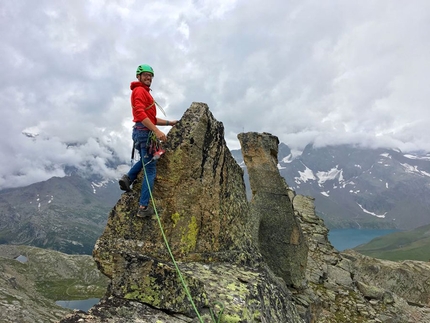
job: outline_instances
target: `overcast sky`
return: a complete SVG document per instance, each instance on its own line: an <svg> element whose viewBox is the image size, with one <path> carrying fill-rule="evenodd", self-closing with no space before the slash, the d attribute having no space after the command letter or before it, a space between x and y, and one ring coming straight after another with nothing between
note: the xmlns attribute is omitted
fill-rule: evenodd
<svg viewBox="0 0 430 323"><path fill-rule="evenodd" d="M207 103L215 118L224 124L226 141L231 149L239 148L237 134L244 131L269 132L298 152L311 141L318 145L349 143L398 148L406 152L420 149L430 151L430 81L430 1L426 0L294 0L271 0L263 2L254 0L190 1L77 0L71 1L47 0L2 0L0 4L0 101L1 107L0 130L0 189L25 185L63 175L63 166L91 167L104 175L114 177L119 174L105 165L113 152L125 163L129 163L131 144L130 82L135 79L136 66L146 63L154 67L153 96L165 109L168 119L179 119L194 100ZM34 140L22 133L39 134Z"/></svg>

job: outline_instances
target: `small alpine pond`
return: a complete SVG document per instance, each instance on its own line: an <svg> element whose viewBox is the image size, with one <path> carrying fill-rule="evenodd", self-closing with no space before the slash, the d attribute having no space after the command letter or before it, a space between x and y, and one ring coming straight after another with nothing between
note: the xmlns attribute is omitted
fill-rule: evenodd
<svg viewBox="0 0 430 323"><path fill-rule="evenodd" d="M99 301L99 298L89 298L91 299L79 300L60 300L55 302L56 304L65 308L72 309L81 310L87 313L89 309Z"/></svg>

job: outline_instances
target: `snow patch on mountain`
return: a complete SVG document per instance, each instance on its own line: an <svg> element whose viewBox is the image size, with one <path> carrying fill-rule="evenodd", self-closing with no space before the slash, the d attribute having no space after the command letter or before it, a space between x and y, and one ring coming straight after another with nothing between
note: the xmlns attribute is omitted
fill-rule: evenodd
<svg viewBox="0 0 430 323"><path fill-rule="evenodd" d="M289 164L292 163L293 159L293 155L291 153L289 154L281 159L281 160L277 165L277 167L279 170L286 169L286 167L282 166L281 163L285 164Z"/></svg>
<svg viewBox="0 0 430 323"><path fill-rule="evenodd" d="M423 171L419 170L417 166L413 166L406 163L400 163L400 164L403 168L404 166L405 172L410 173L418 174L418 175L430 177L430 173Z"/></svg>
<svg viewBox="0 0 430 323"><path fill-rule="evenodd" d="M303 171L298 171L299 175L298 177L293 177L296 184L306 183L308 181L317 181L319 187L323 187L324 183L331 180L338 180L339 186L333 183L333 188L337 188L339 187L344 188L348 184L355 184L352 182L346 182L343 176L343 170L338 168L337 164L335 168L333 168L328 171L318 171L315 175L312 170L302 163L305 168Z"/></svg>
<svg viewBox="0 0 430 323"><path fill-rule="evenodd" d="M309 180L316 180L316 178L312 170L307 167L307 166L303 164L301 165L305 166L305 170L302 172L303 171L298 171L299 175L300 175L299 177L295 177L295 182L296 184L300 184L302 182L306 183Z"/></svg>
<svg viewBox="0 0 430 323"><path fill-rule="evenodd" d="M96 194L97 192L97 188L104 187L106 186L109 181L110 180L105 180L97 183L95 182L91 182L92 190L93 188L93 193Z"/></svg>
<svg viewBox="0 0 430 323"><path fill-rule="evenodd" d="M40 212L42 205L46 201L46 204L51 204L53 202L54 198L54 196L52 195L46 195L46 200L43 198L41 199L39 194L37 194L36 197L35 202L37 203L37 207ZM29 204L33 204L33 200L32 202L30 199Z"/></svg>
<svg viewBox="0 0 430 323"><path fill-rule="evenodd" d="M430 161L430 156L419 156L408 154L404 154L403 156L409 159L418 160L425 160Z"/></svg>
<svg viewBox="0 0 430 323"><path fill-rule="evenodd" d="M316 175L318 178L318 183L321 187L326 181L330 180L334 180L338 177L339 184L344 184L343 171L342 169L338 169L338 165L335 166L337 167L330 169L330 170L326 172L318 171Z"/></svg>
<svg viewBox="0 0 430 323"><path fill-rule="evenodd" d="M292 159L292 154L290 154L288 155L283 158L282 157L282 162L287 164L292 162L293 158Z"/></svg>
<svg viewBox="0 0 430 323"><path fill-rule="evenodd" d="M388 212L383 213L385 214L379 215L373 212L367 210L358 203L357 203L364 213L366 213L374 216L380 218L385 218L385 217L387 213Z"/></svg>

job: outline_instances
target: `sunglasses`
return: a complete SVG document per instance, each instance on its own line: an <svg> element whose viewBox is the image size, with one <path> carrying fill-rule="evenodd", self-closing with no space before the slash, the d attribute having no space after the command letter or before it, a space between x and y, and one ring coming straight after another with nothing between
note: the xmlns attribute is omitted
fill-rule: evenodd
<svg viewBox="0 0 430 323"><path fill-rule="evenodd" d="M146 72L139 74L143 77L149 77L153 78L153 75L150 73L144 73Z"/></svg>

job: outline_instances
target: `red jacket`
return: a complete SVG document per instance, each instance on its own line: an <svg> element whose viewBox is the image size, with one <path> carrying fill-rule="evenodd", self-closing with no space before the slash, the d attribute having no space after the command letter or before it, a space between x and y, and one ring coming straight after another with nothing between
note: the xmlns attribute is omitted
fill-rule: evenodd
<svg viewBox="0 0 430 323"><path fill-rule="evenodd" d="M133 122L140 122L147 118L155 125L157 124L156 119L156 106L155 102L153 98L149 92L150 88L142 83L137 81L135 81L130 83L130 89L132 90L131 99L132 110L133 118Z"/></svg>

